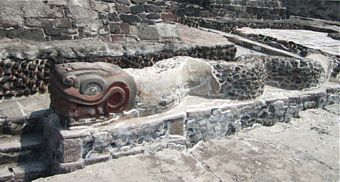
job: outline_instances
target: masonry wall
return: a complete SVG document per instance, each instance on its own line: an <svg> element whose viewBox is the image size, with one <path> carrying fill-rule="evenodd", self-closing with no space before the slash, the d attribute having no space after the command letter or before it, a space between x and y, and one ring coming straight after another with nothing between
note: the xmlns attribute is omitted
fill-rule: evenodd
<svg viewBox="0 0 340 182"><path fill-rule="evenodd" d="M299 16L316 18L332 20L340 21L340 1L338 0L286 0L287 2L287 6L289 10L290 14Z"/></svg>
<svg viewBox="0 0 340 182"><path fill-rule="evenodd" d="M184 16L182 15L192 16L199 17L197 16L208 17L220 17L235 18L258 19L286 19L286 10L285 5L282 0L196 0L183 0L185 1L176 0L176 2L182 2L182 5L178 8L177 13L178 16Z"/></svg>
<svg viewBox="0 0 340 182"><path fill-rule="evenodd" d="M167 29L167 27L157 25L160 22L172 22L178 20L175 15L180 16L224 17L235 18L275 19L284 19L286 15L286 10L280 0L200 0L196 1L190 0L129 0L51 0L47 1L39 0L29 0L25 1L13 0L2 0L0 3L0 38L18 38L36 40L40 41L94 38L109 42L122 40L126 37L139 38L147 40L157 40L162 29Z"/></svg>
<svg viewBox="0 0 340 182"><path fill-rule="evenodd" d="M34 0L23 1L15 0L2 0L0 3L0 38L6 37L11 38L22 38L42 41L51 40L81 39L86 38L98 38L105 41L114 41L122 39L133 32L141 30L148 31L150 34L157 33L157 28L154 23L164 21L172 21L176 18L169 12L167 12L168 4L166 1L152 0L153 1L141 0L91 0L87 1L83 0L48 0L50 1ZM141 24L148 25L146 29L136 27Z"/></svg>

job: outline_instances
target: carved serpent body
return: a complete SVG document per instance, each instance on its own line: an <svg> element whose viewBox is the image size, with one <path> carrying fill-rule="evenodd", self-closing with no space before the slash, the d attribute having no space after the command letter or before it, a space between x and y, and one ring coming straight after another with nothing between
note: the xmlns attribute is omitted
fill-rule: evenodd
<svg viewBox="0 0 340 182"><path fill-rule="evenodd" d="M285 89L303 89L317 86L325 80L325 70L319 63L309 60L302 60L294 58L280 57L258 56L260 57L240 57L236 62L212 61L187 57L176 57L158 62L153 66L142 69L123 69L108 63L72 63L57 65L51 77L51 107L58 113L66 117L74 118L97 117L111 113L117 113L134 108L143 113L141 115L156 114L177 104L187 95L193 95L214 98L235 99L240 100L253 99L263 94L265 84L284 88Z"/></svg>

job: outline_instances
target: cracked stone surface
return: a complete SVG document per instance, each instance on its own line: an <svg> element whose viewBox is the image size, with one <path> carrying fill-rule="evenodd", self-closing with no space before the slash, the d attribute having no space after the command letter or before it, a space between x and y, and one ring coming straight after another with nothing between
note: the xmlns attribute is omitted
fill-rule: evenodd
<svg viewBox="0 0 340 182"><path fill-rule="evenodd" d="M38 179L37 181L73 181L77 180L82 181L152 181L335 181L339 181L339 143L340 105L332 105L322 109L316 109L305 111L300 113L300 118L294 119L289 123L279 123L272 127L265 127L257 125L226 138L200 143L193 148L185 151L170 150L166 150L156 153L152 151L148 151L143 154L121 158L104 163L93 165L72 173L59 175L51 177Z"/></svg>

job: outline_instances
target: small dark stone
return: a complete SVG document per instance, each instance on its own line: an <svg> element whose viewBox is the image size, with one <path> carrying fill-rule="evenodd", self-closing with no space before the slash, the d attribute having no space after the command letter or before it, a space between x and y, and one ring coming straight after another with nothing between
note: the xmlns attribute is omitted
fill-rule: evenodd
<svg viewBox="0 0 340 182"><path fill-rule="evenodd" d="M141 22L141 20L138 16L134 15L120 14L119 16L123 22L125 22L131 24L137 23Z"/></svg>
<svg viewBox="0 0 340 182"><path fill-rule="evenodd" d="M61 36L61 30L59 29L49 27L45 27L47 28L44 28L45 34L49 36Z"/></svg>
<svg viewBox="0 0 340 182"><path fill-rule="evenodd" d="M118 23L110 23L110 32L114 34L119 34L120 32L120 24Z"/></svg>
<svg viewBox="0 0 340 182"><path fill-rule="evenodd" d="M134 5L136 6L132 6L130 7L131 11L132 14L136 14L144 12L144 7L141 5Z"/></svg>
<svg viewBox="0 0 340 182"><path fill-rule="evenodd" d="M130 5L130 1L128 0L116 0L115 2L119 4L128 5Z"/></svg>
<svg viewBox="0 0 340 182"><path fill-rule="evenodd" d="M158 6L150 4L147 4L143 5L143 6L146 12L152 12L161 13L162 11L162 9Z"/></svg>
<svg viewBox="0 0 340 182"><path fill-rule="evenodd" d="M145 16L149 19L159 19L160 18L160 14L156 13L151 13Z"/></svg>
<svg viewBox="0 0 340 182"><path fill-rule="evenodd" d="M42 29L11 29L13 30L9 30L7 36L10 38L20 38L32 40L45 40L45 38Z"/></svg>
<svg viewBox="0 0 340 182"><path fill-rule="evenodd" d="M154 3L155 5L160 6L165 6L166 4L164 0L156 0Z"/></svg>
<svg viewBox="0 0 340 182"><path fill-rule="evenodd" d="M147 2L147 0L131 0L132 3L137 4L143 4Z"/></svg>
<svg viewBox="0 0 340 182"><path fill-rule="evenodd" d="M51 36L51 40L68 40L72 39L72 36L64 35L60 36Z"/></svg>
<svg viewBox="0 0 340 182"><path fill-rule="evenodd" d="M118 17L117 13L109 13L108 16L109 21L116 22L120 21L119 17Z"/></svg>
<svg viewBox="0 0 340 182"><path fill-rule="evenodd" d="M104 20L108 19L108 14L104 12L99 12L99 19Z"/></svg>
<svg viewBox="0 0 340 182"><path fill-rule="evenodd" d="M53 21L49 20L42 20L41 25L44 29L45 27L48 28L52 28L53 26Z"/></svg>
<svg viewBox="0 0 340 182"><path fill-rule="evenodd" d="M9 31L2 29L0 29L0 37L6 37L7 36L7 32Z"/></svg>

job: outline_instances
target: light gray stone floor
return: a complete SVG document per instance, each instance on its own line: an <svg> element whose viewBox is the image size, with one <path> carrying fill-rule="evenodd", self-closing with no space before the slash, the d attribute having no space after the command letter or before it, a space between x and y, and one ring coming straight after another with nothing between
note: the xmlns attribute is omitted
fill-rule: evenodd
<svg viewBox="0 0 340 182"><path fill-rule="evenodd" d="M327 37L327 33L305 30L284 30L262 29L254 29L246 27L242 27L244 28L238 29L242 32L248 34L260 34L276 38L280 40L292 41L310 48L316 49L335 55L340 55L340 41Z"/></svg>
<svg viewBox="0 0 340 182"><path fill-rule="evenodd" d="M144 154L120 158L116 160L112 160L108 162L89 166L81 170L66 174L45 178L38 179L37 181L82 181L86 182L99 181L193 181L257 181L261 182L272 181L339 181L339 127L340 123L339 116L340 105L333 105L323 109L317 109L305 111L300 113L300 118L294 119L289 123L279 123L272 127L265 127L257 125L226 138L204 142L200 143L193 148L186 151L166 150L156 153L150 151Z"/></svg>
<svg viewBox="0 0 340 182"><path fill-rule="evenodd" d="M48 109L49 107L50 101L49 94L37 94L37 95L26 97L16 98L5 100L1 100L0 103L0 117L23 117L28 116L35 112L37 112Z"/></svg>

